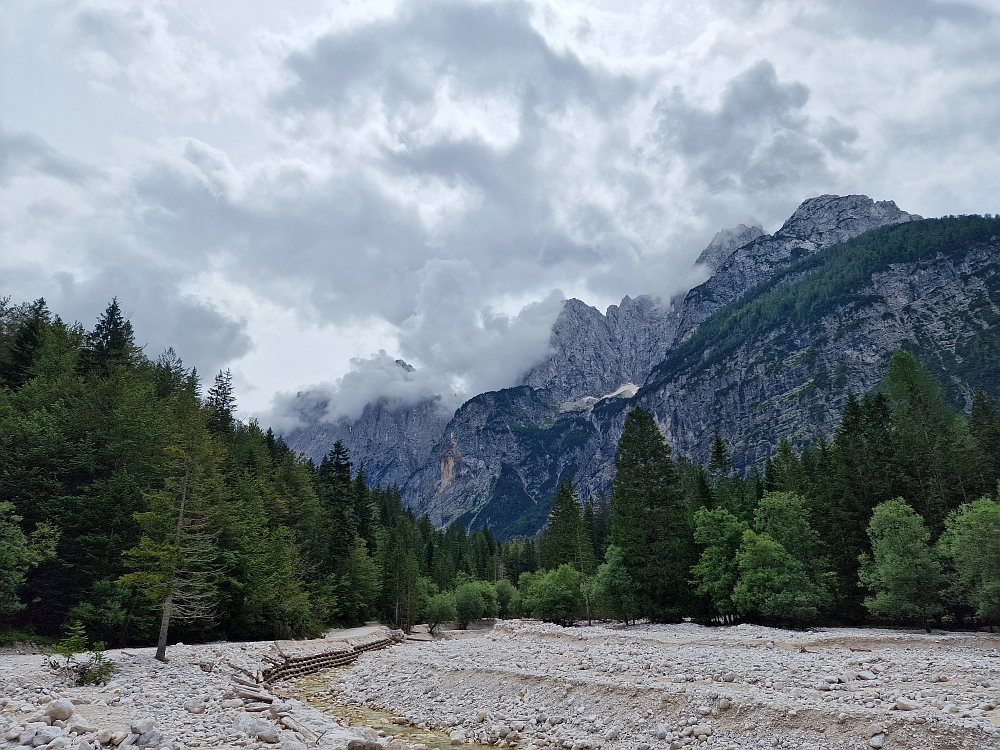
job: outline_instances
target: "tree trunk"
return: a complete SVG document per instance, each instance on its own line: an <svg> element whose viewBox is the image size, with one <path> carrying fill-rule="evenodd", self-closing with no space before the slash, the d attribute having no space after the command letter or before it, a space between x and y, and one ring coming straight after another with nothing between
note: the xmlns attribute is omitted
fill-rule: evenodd
<svg viewBox="0 0 1000 750"><path fill-rule="evenodd" d="M163 604L163 609L160 627L159 636L155 658L160 661L166 663L167 659L165 654L167 643L169 624L172 608L173 592L168 594Z"/></svg>

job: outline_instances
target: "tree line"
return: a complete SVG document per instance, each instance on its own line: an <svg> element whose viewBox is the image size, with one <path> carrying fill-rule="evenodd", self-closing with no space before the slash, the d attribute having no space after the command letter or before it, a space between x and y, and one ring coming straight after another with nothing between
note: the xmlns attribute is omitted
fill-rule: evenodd
<svg viewBox="0 0 1000 750"><path fill-rule="evenodd" d="M592 537L577 505L560 498L573 493L570 481L561 486L541 540L542 558L551 570L542 576L572 592L555 619L571 619L598 614L628 621L637 617L670 622L689 617L704 622L748 621L799 626L817 623L860 623L878 621L905 624L995 622L1000 615L1000 416L995 398L980 391L972 395L969 414L951 407L939 382L908 352L896 351L879 388L863 395L848 394L833 438L822 437L797 452L786 438L762 468L741 476L734 472L725 441L716 433L707 465L699 466L680 456L674 459L651 414L637 407L628 414L618 449L611 494L609 532L602 546ZM540 580L537 574L524 580L530 587Z"/></svg>
<svg viewBox="0 0 1000 750"><path fill-rule="evenodd" d="M610 495L580 499L569 476L558 486L546 526L536 537L497 540L488 528L470 532L459 523L442 530L405 508L396 487L369 487L364 471L338 442L318 465L293 451L271 431L237 418L231 373L221 371L203 395L200 377L171 350L149 360L137 345L131 325L113 300L90 331L52 315L43 300L21 305L0 299L0 628L52 636L79 622L91 638L112 644L159 643L161 657L168 640L294 638L375 619L406 629L419 622L467 624L484 617L522 615L563 622L586 618L770 622L774 623L859 622L876 617L901 622L997 618L1000 557L1000 505L995 493L1000 471L1000 415L992 397L976 393L969 415L951 408L939 384L908 353L895 353L883 386L868 395L848 395L836 435L796 451L786 439L761 471L735 473L724 441L717 436L705 466L671 454L650 413L634 408L625 421Z"/></svg>

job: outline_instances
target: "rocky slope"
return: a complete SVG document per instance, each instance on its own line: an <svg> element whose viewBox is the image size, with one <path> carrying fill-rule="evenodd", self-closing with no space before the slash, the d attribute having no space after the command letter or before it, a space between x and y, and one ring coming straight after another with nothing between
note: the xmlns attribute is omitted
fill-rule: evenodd
<svg viewBox="0 0 1000 750"><path fill-rule="evenodd" d="M645 383L656 364L692 335L701 323L759 283L830 246L878 226L903 224L919 218L899 210L892 202L877 203L864 196L823 196L804 202L776 234L764 236L758 228L740 228L719 234L699 260L717 268L708 280L666 309L645 303L624 327L618 323L622 306L605 316L577 302L561 317L553 336L553 354L529 376L528 387L487 394L500 407L491 409L488 421L481 421L478 410L458 410L428 462L405 487L404 498L418 512L428 512L439 525L458 518L477 526L490 519L491 528L503 537L530 527L516 512L530 505L525 497L533 498L531 521L543 520L555 485L573 474L583 496L609 490L620 428L629 404L641 403L655 413L671 445L689 455L700 456L723 416L730 419L721 431L731 437L746 429L758 439L752 450L736 446L741 467L767 453L792 421L804 419L802 410L789 410L783 401L772 408L745 400L714 402L695 388L689 401L684 396L694 383L660 391L644 388L639 401L628 400L634 389L615 393L625 382ZM869 369L837 382L837 386L870 387L872 374L882 363L881 359ZM832 392L818 428L826 428L837 407ZM552 405L538 414L527 406L532 400ZM705 391L712 394L713 375L704 380ZM460 481L444 481L443 466ZM901 339L896 337L891 348L878 350L886 356ZM890 345L887 337L874 346ZM719 387L732 387L727 379ZM699 343L706 350L712 342Z"/></svg>
<svg viewBox="0 0 1000 750"><path fill-rule="evenodd" d="M793 262L818 250L847 240L874 228L916 220L922 217L902 211L891 201L875 201L864 195L843 196L824 195L804 201L779 230L772 235L760 234L749 242L719 256L720 260L711 277L686 295L681 306L675 339L680 342L690 336L697 326L717 310Z"/></svg>
<svg viewBox="0 0 1000 750"><path fill-rule="evenodd" d="M551 353L517 387L475 396L446 421L441 414L419 404L414 413L371 404L358 424L340 423L309 444L318 446L338 435L369 468L370 478L399 482L408 505L440 526L459 519L475 528L487 524L502 537L535 532L544 523L554 488L571 475L583 495L609 491L618 439L627 410L637 404L652 411L673 449L701 460L716 429L729 441L737 465L745 468L772 452L779 438L789 436L801 442L832 431L846 390L867 391L881 379L890 352L903 345L945 377L958 401L974 387L996 388L1000 345L992 332L1000 309L993 219L922 220L888 202L875 202L865 196L823 196L805 201L773 236L745 226L719 233L698 261L714 271L706 282L665 307L650 297L627 298L604 314L576 300L569 300L553 328Z"/></svg>
<svg viewBox="0 0 1000 750"><path fill-rule="evenodd" d="M619 439L627 408L638 405L651 411L673 449L704 460L715 429L729 442L737 466L748 466L772 453L777 440L785 435L802 444L835 428L846 391L868 391L880 382L892 351L901 347L912 351L944 380L957 404L965 403L974 388L997 392L1000 343L996 327L1000 319L1000 220L969 219L936 220L872 233L791 266L708 320L685 342L675 348L626 407L602 411L596 429L601 434L595 456L577 478L583 492L607 488L614 469L607 459Z"/></svg>
<svg viewBox="0 0 1000 750"><path fill-rule="evenodd" d="M329 397L311 399L307 393L299 397L301 426L285 434L284 439L295 450L304 453L318 463L339 439L347 448L355 465L363 464L370 485L404 485L414 473L427 462L451 415L436 399L427 399L412 405L401 404L385 397L366 405L360 417L356 419L341 418L333 421L325 420Z"/></svg>

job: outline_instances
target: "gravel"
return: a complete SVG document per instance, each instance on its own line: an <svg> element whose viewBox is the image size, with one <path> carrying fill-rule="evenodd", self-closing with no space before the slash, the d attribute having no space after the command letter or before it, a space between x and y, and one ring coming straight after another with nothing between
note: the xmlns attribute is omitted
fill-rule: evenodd
<svg viewBox="0 0 1000 750"><path fill-rule="evenodd" d="M75 687L66 677L48 667L49 657L12 649L0 652L0 748L31 750L110 750L134 747L155 750L184 750L201 747L224 748L256 747L286 750L305 750L307 744L335 750L344 750L352 740L375 741L375 732L362 728L349 728L298 700L281 698L281 689L253 688L266 701L249 701L236 695L268 664L264 656L276 657L279 645L308 652L331 647L331 641L312 641L304 644L226 643L196 646L170 646L167 665L153 659L154 649L113 649L105 654L119 665L110 682L100 686ZM361 641L371 638L373 629L381 636L388 632L385 628L369 629L361 634Z"/></svg>
<svg viewBox="0 0 1000 750"><path fill-rule="evenodd" d="M884 748L997 750L1000 746L1000 637L990 634L926 634L886 630L835 629L795 632L743 625L729 628L706 628L694 625L561 628L532 621L500 621L492 630L451 632L433 641L409 641L385 650L365 653L352 666L323 673L327 701L376 709L399 716L397 722L444 731L444 744L476 743L527 750L631 750L785 748L808 750ZM346 723L296 699L293 684L259 685L249 691L265 701L238 696L278 652L322 650L329 642L253 643L170 647L168 665L155 661L152 648L107 652L120 668L106 686L73 687L47 666L47 657L11 651L0 653L0 750L107 750L130 747L175 750L204 747L357 750L423 750Z"/></svg>
<svg viewBox="0 0 1000 750"><path fill-rule="evenodd" d="M451 734L453 743L477 742L535 750L639 750L693 747L738 748L971 748L989 750L1000 748L1000 638L991 634L923 634L885 630L836 629L796 632L744 625L728 628L707 628L689 624L658 626L560 628L531 621L500 622L493 630L403 646L366 655L354 666L329 677L332 700L392 712Z"/></svg>

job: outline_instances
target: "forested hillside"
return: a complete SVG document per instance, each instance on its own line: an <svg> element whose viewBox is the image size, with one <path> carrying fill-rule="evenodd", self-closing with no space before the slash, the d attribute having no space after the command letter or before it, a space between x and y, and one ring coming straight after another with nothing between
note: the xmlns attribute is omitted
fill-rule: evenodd
<svg viewBox="0 0 1000 750"><path fill-rule="evenodd" d="M378 617L406 627L415 620L418 605L442 587L453 587L457 575L491 580L497 576L496 544L488 532L440 531L403 509L397 489L368 488L364 473L338 444L318 466L290 451L270 430L235 420L231 376L221 372L203 395L199 378L171 349L150 361L136 345L133 330L114 301L91 330L63 321L40 301L0 308L0 626L53 635L78 619L92 637L112 644L155 641L168 610L171 638L269 638L314 635L331 623L351 624Z"/></svg>
<svg viewBox="0 0 1000 750"><path fill-rule="evenodd" d="M52 635L79 621L90 637L112 643L155 642L169 624L169 639L298 637L375 617L400 627L517 614L564 622L585 618L727 621L749 620L783 624L881 620L904 623L993 621L1000 616L1000 412L992 396L976 391L967 413L952 407L940 382L911 355L897 350L879 387L866 394L847 393L837 429L799 452L783 439L759 472L735 473L725 441L717 435L704 467L672 453L650 412L630 409L617 448L610 496L579 497L568 476L554 490L546 527L537 537L498 542L487 528L470 534L458 523L442 531L403 508L396 488L372 488L339 443L318 465L290 451L271 431L236 420L230 376L220 372L203 396L199 379L171 350L150 361L136 346L130 325L113 301L92 330L64 323L39 302L3 306L0 333L0 616L3 628Z"/></svg>

